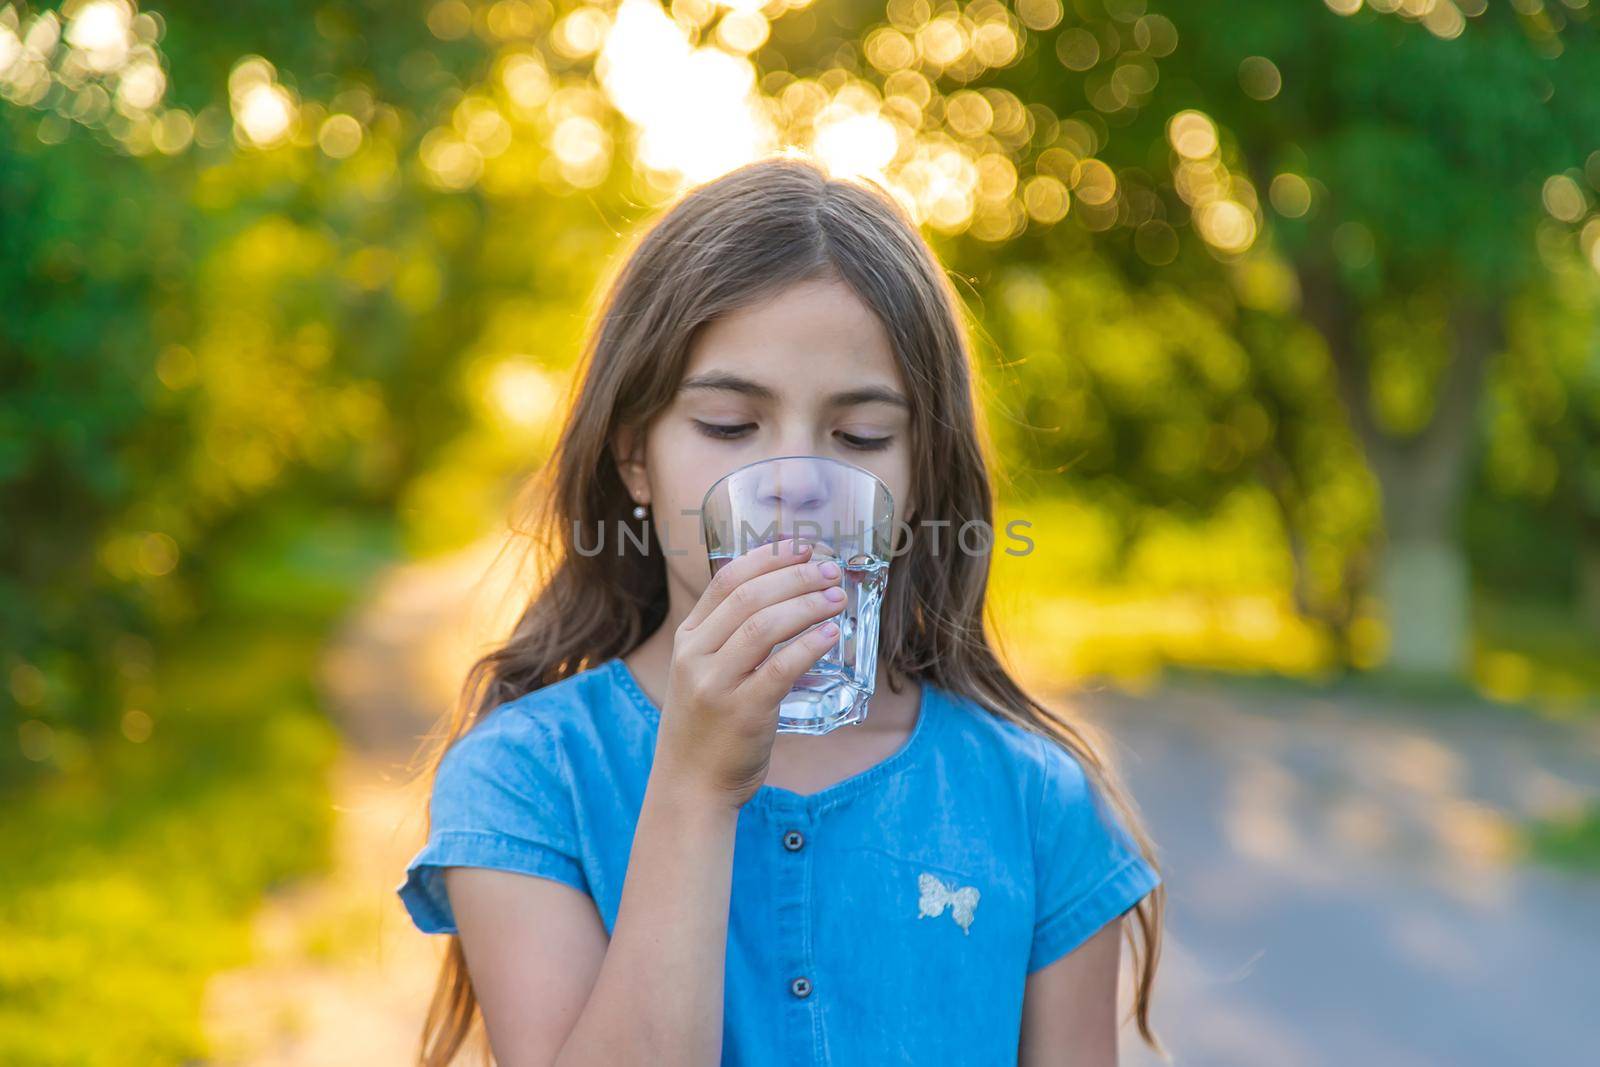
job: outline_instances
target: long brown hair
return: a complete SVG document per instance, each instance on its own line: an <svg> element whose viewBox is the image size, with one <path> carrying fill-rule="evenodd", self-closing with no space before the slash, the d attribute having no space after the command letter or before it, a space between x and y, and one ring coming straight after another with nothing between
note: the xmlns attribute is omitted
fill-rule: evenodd
<svg viewBox="0 0 1600 1067"><path fill-rule="evenodd" d="M669 607L663 556L637 547L647 542L609 447L618 427L644 428L673 398L699 327L798 282L825 277L843 280L884 322L912 397L912 454L934 460L913 464L909 526L922 517L994 525L989 447L978 404L962 306L932 251L894 197L872 183L833 179L807 159L782 156L751 163L689 191L637 239L600 291L567 419L550 458L531 480L516 512L530 519L521 530L536 589L506 641L472 665L449 723L426 764L430 779L446 748L495 707L632 650L665 621ZM1150 863L1158 862L1136 809L1087 724L1072 722L1025 693L1002 665L991 643L986 595L989 561L985 553L932 553L926 538L913 537L910 551L896 557L882 612L880 656L896 671L972 699L993 713L1055 739L1073 754L1119 813ZM481 1018L458 937L452 937L423 1033L420 1064L441 1067L453 1060ZM1136 905L1137 924L1124 925L1134 959L1137 1029L1152 1048L1165 1054L1150 1026L1150 1000L1160 949L1165 892L1162 884ZM640 538L620 537L619 553L574 552L573 533L618 522L634 523Z"/></svg>

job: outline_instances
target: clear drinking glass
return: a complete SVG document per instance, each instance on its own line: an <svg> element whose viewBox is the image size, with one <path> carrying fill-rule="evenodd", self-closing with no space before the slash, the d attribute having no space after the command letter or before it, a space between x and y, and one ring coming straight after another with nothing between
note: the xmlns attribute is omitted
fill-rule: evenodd
<svg viewBox="0 0 1600 1067"><path fill-rule="evenodd" d="M820 456L800 455L771 458L739 467L714 483L703 500L701 513L712 574L735 557L790 536L813 544L812 560L832 557L841 568L840 584L847 595L839 614L830 619L840 626L837 641L795 685L780 704L777 732L821 735L843 725L865 721L875 684L880 608L890 566L894 503L889 489L873 474L852 464Z"/></svg>

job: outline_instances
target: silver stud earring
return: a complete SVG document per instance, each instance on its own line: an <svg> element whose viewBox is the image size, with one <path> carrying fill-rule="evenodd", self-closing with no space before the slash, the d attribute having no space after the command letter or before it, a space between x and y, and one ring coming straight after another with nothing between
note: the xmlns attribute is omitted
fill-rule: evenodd
<svg viewBox="0 0 1600 1067"><path fill-rule="evenodd" d="M644 519L647 514L647 506L643 504L637 504L632 510L633 517L637 519Z"/></svg>

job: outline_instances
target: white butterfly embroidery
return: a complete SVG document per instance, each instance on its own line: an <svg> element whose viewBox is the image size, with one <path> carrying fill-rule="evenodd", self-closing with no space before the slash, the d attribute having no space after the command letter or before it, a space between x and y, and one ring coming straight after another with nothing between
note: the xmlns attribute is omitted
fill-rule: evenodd
<svg viewBox="0 0 1600 1067"><path fill-rule="evenodd" d="M918 918L937 917L942 914L948 904L953 919L962 929L964 934L968 933L980 895L979 890L971 886L954 888L930 873L924 872L918 875L920 894Z"/></svg>

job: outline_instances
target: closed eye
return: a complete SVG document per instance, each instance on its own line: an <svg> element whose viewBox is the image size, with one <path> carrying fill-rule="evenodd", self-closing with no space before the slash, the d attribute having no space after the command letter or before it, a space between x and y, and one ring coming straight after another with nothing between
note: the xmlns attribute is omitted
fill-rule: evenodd
<svg viewBox="0 0 1600 1067"><path fill-rule="evenodd" d="M709 423L698 420L693 420L698 430L706 436L719 440L735 439L747 431L754 428L755 424L751 423L728 425Z"/></svg>
<svg viewBox="0 0 1600 1067"><path fill-rule="evenodd" d="M862 451L880 451L888 447L893 440L892 436L877 438L867 438L842 432L838 435L850 447Z"/></svg>
<svg viewBox="0 0 1600 1067"><path fill-rule="evenodd" d="M707 437L717 440L732 440L741 437L757 426L753 423L733 424L723 424L709 423L698 419L693 421L698 431ZM860 451L880 451L886 449L894 441L892 436L873 438L841 432L837 435L848 447Z"/></svg>

